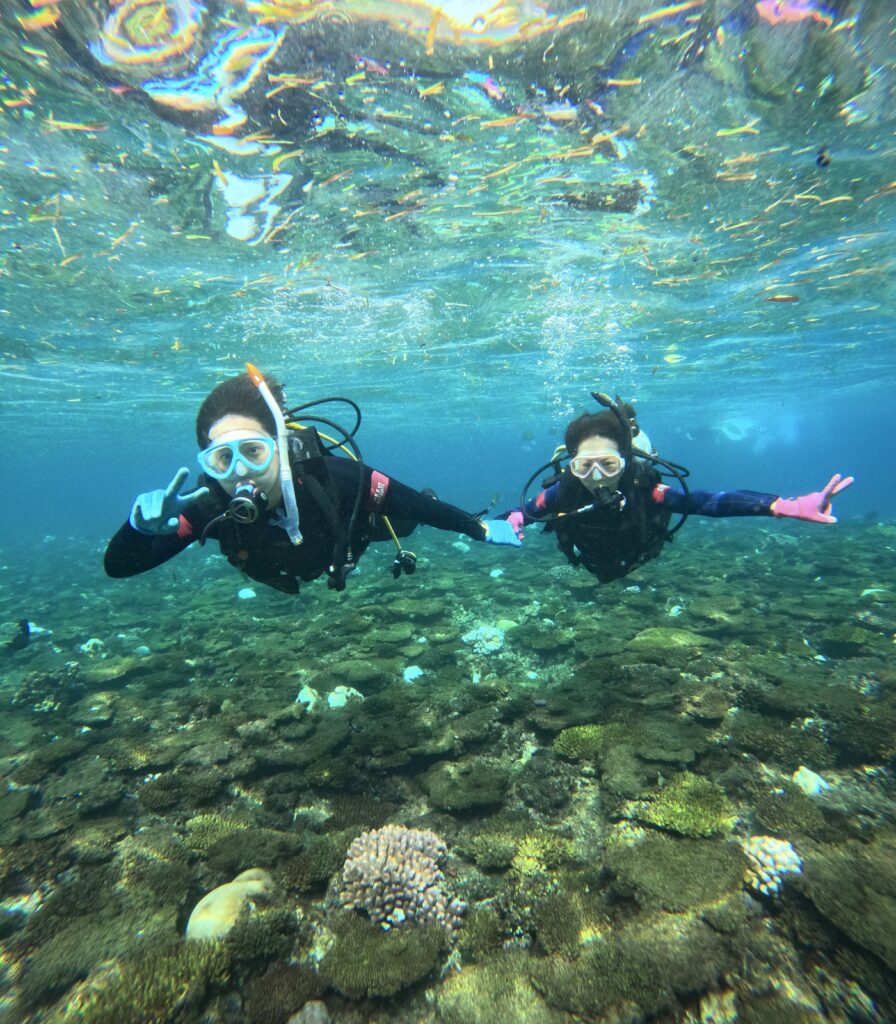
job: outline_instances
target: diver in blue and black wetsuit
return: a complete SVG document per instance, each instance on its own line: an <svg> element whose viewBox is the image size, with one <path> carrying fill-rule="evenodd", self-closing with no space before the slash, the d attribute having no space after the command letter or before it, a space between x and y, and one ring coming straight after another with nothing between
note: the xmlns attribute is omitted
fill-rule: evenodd
<svg viewBox="0 0 896 1024"><path fill-rule="evenodd" d="M223 382L206 398L197 417L196 428L202 472L197 489L182 492L189 470L181 468L167 487L138 495L129 518L110 541L104 563L107 574L116 578L135 575L160 565L196 541L216 540L229 562L259 582L288 593L297 593L302 582L327 574L329 587L340 590L370 541L393 539L398 550L392 569L394 578L414 571L415 557L397 542L421 523L489 543L520 546L515 531L502 519L485 522L424 492L419 492L363 464L353 439L361 414L352 402L358 420L351 432L320 416L298 415L310 407L341 399L323 399L286 411L281 387L267 382L251 363L248 374ZM299 418L332 427L343 436L340 442L298 422ZM334 457L334 447L354 457Z"/></svg>
<svg viewBox="0 0 896 1024"><path fill-rule="evenodd" d="M602 582L617 580L659 554L663 546L691 514L715 517L774 516L827 524L837 522L831 512L831 499L853 483L853 477L835 474L822 490L794 498L743 490L717 492L688 490L686 469L660 458L636 423L633 407L597 392L593 396L606 411L583 414L567 426L564 447L558 449L550 463L537 469L524 488L520 507L504 514L521 538L524 525L538 521L557 536L558 546L572 565L582 565ZM530 485L549 466L555 473L535 499L525 500ZM665 484L663 474L676 478L681 488ZM679 521L670 529L672 514L681 515Z"/></svg>

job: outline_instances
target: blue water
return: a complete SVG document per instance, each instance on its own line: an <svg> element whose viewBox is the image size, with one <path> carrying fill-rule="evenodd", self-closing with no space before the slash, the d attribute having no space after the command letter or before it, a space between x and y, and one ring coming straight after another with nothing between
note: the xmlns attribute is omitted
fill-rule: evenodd
<svg viewBox="0 0 896 1024"><path fill-rule="evenodd" d="M277 788L280 766L227 776L227 787L208 805L139 803L147 778L186 777L203 761L144 762L141 744L240 744L254 727L276 736L299 685L309 682L326 691L362 660L381 667L386 722L359 718L344 747L295 772L293 805L345 796L325 772L345 770L352 795L393 801L395 820L435 827L457 853L461 887L474 907L502 906L502 946L541 964L560 964L524 909L550 892L587 891L604 902L582 934L651 928L655 906L601 875L603 853L645 824L625 805L608 766L569 766L554 754L554 733L573 724L625 725L647 773L623 780L627 801L653 800L669 776L691 770L721 787L739 809L736 830L712 845L728 849L764 826L757 792L793 793L793 772L804 762L831 776L822 827L781 826L808 862L800 897L778 905L749 894L754 919L783 942L797 964L810 931L801 915L809 904L827 921L819 968L804 958L775 988L811 990L806 1020L887 1020L894 984L886 850L892 849L893 437L896 436L896 14L886 0L697 0L664 8L648 0L494 4L299 0L8 0L0 10L0 430L4 439L0 648L24 618L51 632L2 663L7 794L28 791L28 812L12 814L0 976L20 996L59 913L14 902L91 879L80 823L53 817L76 798L57 790L89 761L122 785L121 805L87 822L111 830L105 855L117 868L148 826L181 844L194 814L240 809L255 826L305 837L305 829L344 853L328 824L308 825ZM337 598L319 580L295 601L257 587L257 599L237 599L244 581L210 549L126 582L106 580L101 555L140 492L166 485L180 465L196 473L195 411L213 386L253 363L284 384L289 404L344 394L361 405L359 442L366 463L471 512L516 507L524 485L578 413L595 409L592 390L634 402L640 422L663 457L688 467L692 489L749 489L788 497L820 489L835 472L856 476L829 528L772 519L711 523L693 518L668 550L629 581L599 589L569 574L552 538L529 531L523 552L462 550L447 536L419 530L420 571L393 586L385 547L367 553L354 586ZM533 788L591 794L587 814L579 803L556 818L519 802L455 817L428 801L428 771L489 753L516 779L535 750L551 767ZM396 680L410 659L432 690L415 691L408 733L473 711L502 714L409 767L369 767L366 730L391 728ZM474 867L469 851L480 838L517 825L590 844L598 870L589 875L580 859L541 878L530 894L515 875ZM432 975L390 1006L396 1020L486 1021ZM0 1020L70 1020L47 1014L106 959L134 951L104 946L44 990L23 1011L0 999ZM757 975L736 979L733 959L708 980L656 982L679 993L673 1020L719 1019L698 1001L718 985L733 985L740 1000L759 993ZM191 847L185 892L166 906L168 939L182 932L188 902L235 873ZM708 736L691 760L637 747L644 722L673 731L683 722ZM476 660L463 636L474 627L520 619L497 663ZM861 861L873 928L826 895L852 878L836 866ZM82 701L109 688L128 708L111 728L82 729ZM101 745L69 769L36 769L60 737ZM669 651L668 663L643 645L643 633L678 627L706 646ZM554 992L551 1012L601 1022L603 1011ZM235 969L231 993L245 990L277 956ZM300 904L317 923L330 918L322 888ZM328 1000L335 1020L357 1021L352 999ZM737 738L754 720L769 729L761 740ZM720 715L694 713L700 701L722 699ZM493 952L466 956L499 972ZM83 649L92 636L107 645L101 657ZM308 966L312 941L293 951Z"/></svg>

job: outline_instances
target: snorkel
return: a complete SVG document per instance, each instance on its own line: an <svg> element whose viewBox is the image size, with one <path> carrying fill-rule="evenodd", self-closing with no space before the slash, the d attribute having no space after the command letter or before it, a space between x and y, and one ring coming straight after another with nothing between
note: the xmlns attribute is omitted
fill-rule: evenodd
<svg viewBox="0 0 896 1024"><path fill-rule="evenodd" d="M274 420L276 427L276 437L280 459L280 480L285 516L279 523L286 531L293 545L300 545L303 539L299 527L299 517L290 465L287 428L283 414L261 373L252 363L246 363L246 370L265 402Z"/></svg>

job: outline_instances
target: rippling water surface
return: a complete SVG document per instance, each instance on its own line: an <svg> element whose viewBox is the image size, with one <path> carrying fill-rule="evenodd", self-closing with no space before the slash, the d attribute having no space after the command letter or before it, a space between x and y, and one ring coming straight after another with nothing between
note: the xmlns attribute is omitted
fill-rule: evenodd
<svg viewBox="0 0 896 1024"><path fill-rule="evenodd" d="M0 11L0 413L6 439L2 590L6 636L23 616L48 631L25 649L5 648L4 832L4 976L16 994L5 1019L72 1020L85 977L113 998L116 982L98 965L137 955L127 921L139 917L184 999L154 1004L138 1020L286 1021L282 1006L262 1008L265 974L301 964L305 997L323 997L334 1020L547 1021L676 1020L893 1019L892 793L893 388L896 14L886 0L700 0L658 7L650 0L601 0L575 5L272 0L5 0ZM311 587L298 605L236 599L239 579L203 559L114 586L100 577L101 550L136 495L193 460L192 420L201 397L249 360L285 383L291 403L342 392L363 404L366 460L468 508L507 508L595 388L633 399L662 454L691 466L696 486L808 492L836 471L856 473L836 529L795 532L777 523L690 523L669 553L625 591L565 575L548 538L529 537L521 561L464 554L440 537L405 596L374 557L343 604ZM446 837L457 891L472 908L467 938L393 1002L365 1002L337 966L313 971L337 929L324 893L355 833L388 820L426 825ZM201 893L258 864L275 872L277 913L300 906L300 928L269 918L282 943L248 937L224 969L169 947ZM741 840L765 832L802 852L804 877L783 905L739 892ZM709 832L669 832L645 811L669 777L702 776L734 816ZM290 719L296 690L354 683L369 697L351 728ZM679 898L656 864L678 864L684 850L736 884ZM502 782L491 801L460 809L440 794L449 775L492 771ZM506 619L503 645L490 661L463 636ZM807 796L793 777L802 766L829 775L832 793ZM609 728L581 758L565 729ZM609 963L636 978L629 992L597 986ZM697 970L675 945L676 930L709 968ZM82 928L92 937L80 959L65 944ZM259 830L248 854L232 838L243 828ZM512 1013L488 1017L492 988ZM423 669L411 698L404 669ZM388 737L397 715L409 740ZM314 741L318 759L293 753Z"/></svg>

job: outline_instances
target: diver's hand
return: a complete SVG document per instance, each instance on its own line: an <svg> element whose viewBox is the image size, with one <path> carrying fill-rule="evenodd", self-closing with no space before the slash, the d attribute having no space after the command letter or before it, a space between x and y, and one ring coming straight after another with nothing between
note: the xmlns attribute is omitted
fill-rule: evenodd
<svg viewBox="0 0 896 1024"><path fill-rule="evenodd" d="M165 489L158 489L140 494L136 500L129 516L129 523L136 531L149 535L171 534L178 530L180 515L196 501L209 493L206 486L181 495L180 491L190 471L182 466Z"/></svg>
<svg viewBox="0 0 896 1024"><path fill-rule="evenodd" d="M522 546L522 542L512 524L506 520L496 519L480 523L486 531L485 543L518 547Z"/></svg>
<svg viewBox="0 0 896 1024"><path fill-rule="evenodd" d="M812 522L827 524L837 523L837 519L832 514L832 498L850 486L854 481L853 476L843 477L839 474L835 474L823 489L809 494L792 498L780 497L770 505L771 513L777 517L787 517Z"/></svg>
<svg viewBox="0 0 896 1024"><path fill-rule="evenodd" d="M524 537L525 516L521 509L515 509L507 516L506 520L513 528L518 538L522 541Z"/></svg>

